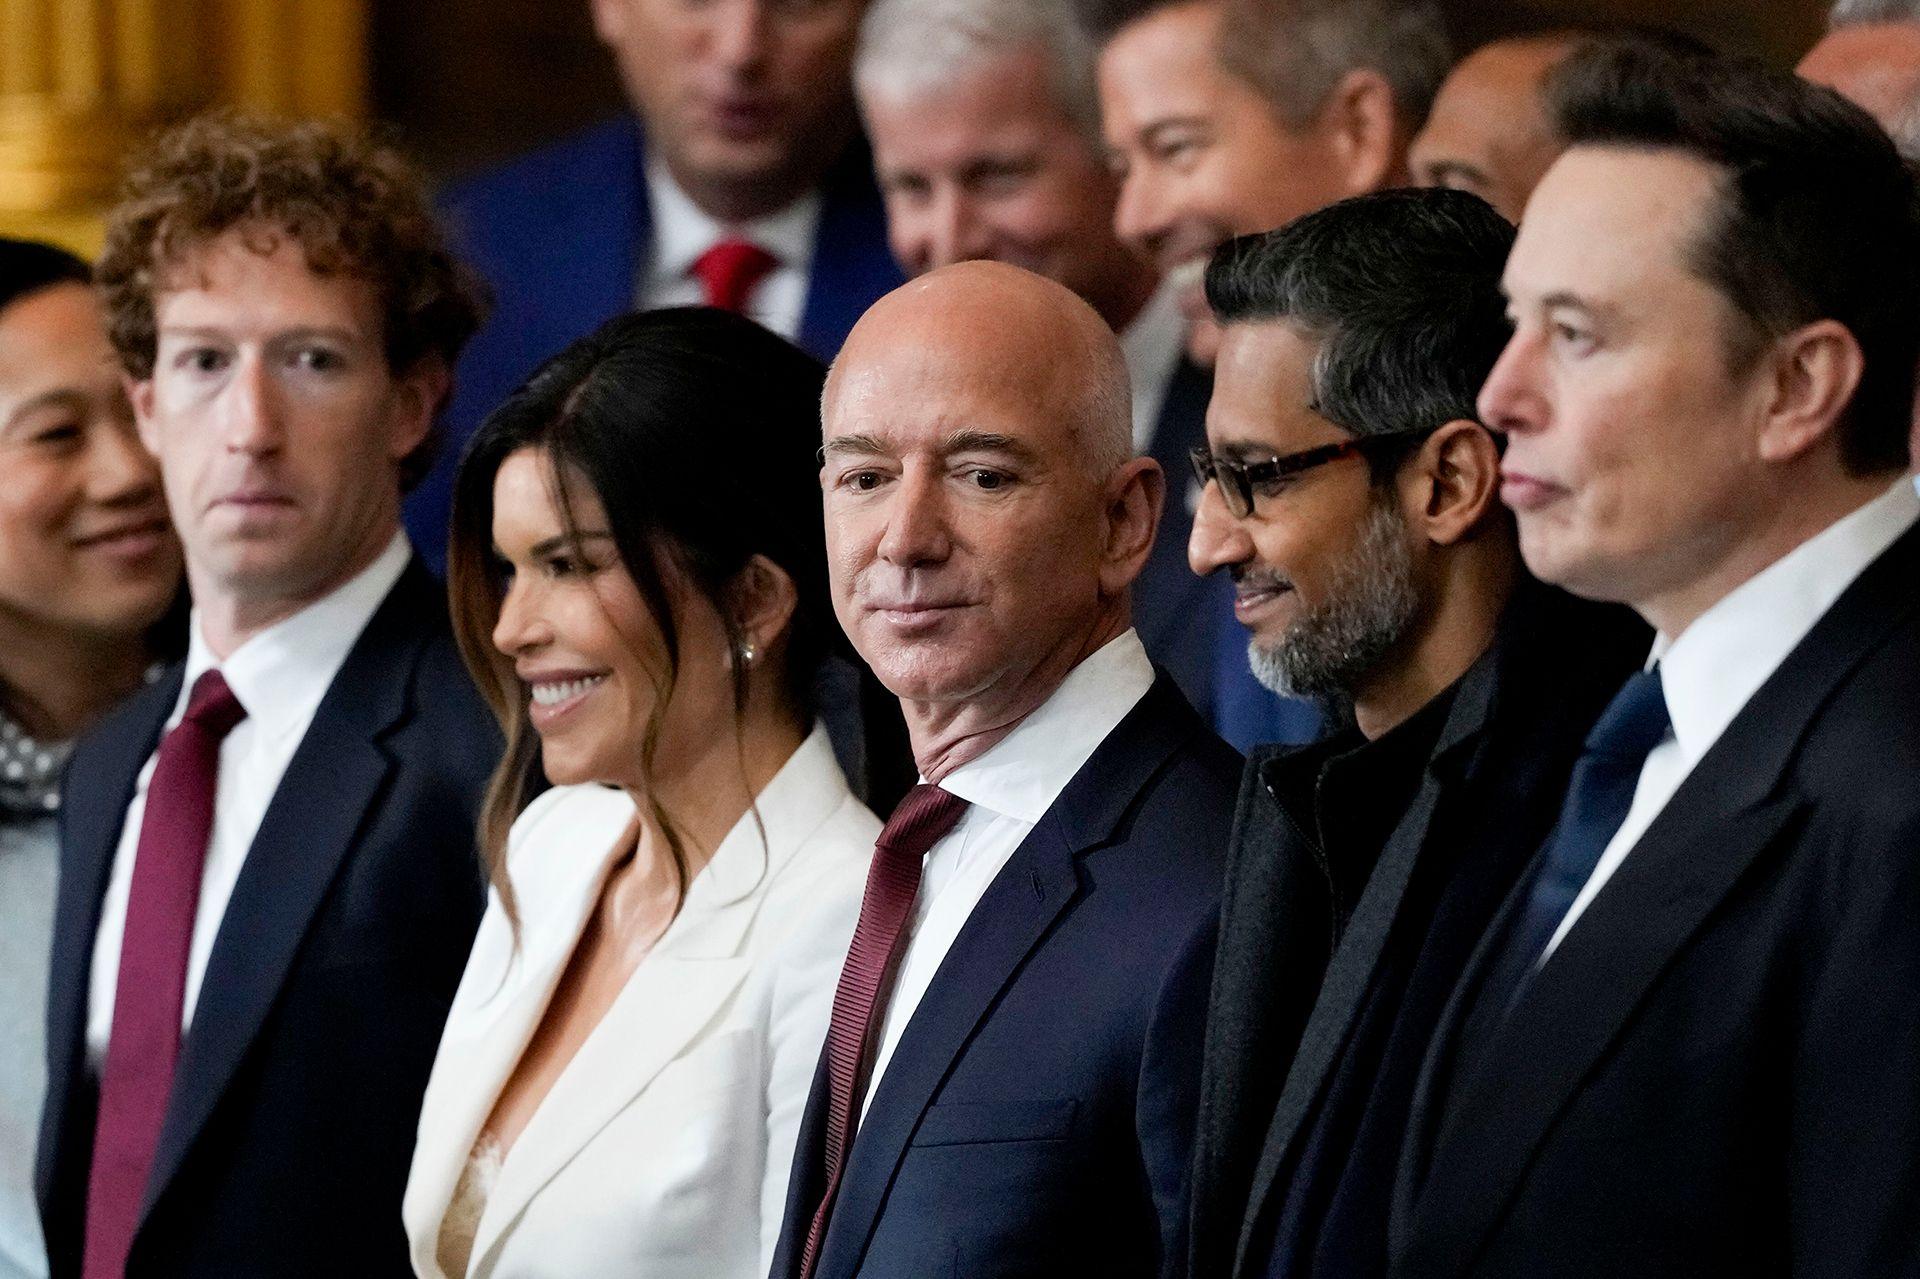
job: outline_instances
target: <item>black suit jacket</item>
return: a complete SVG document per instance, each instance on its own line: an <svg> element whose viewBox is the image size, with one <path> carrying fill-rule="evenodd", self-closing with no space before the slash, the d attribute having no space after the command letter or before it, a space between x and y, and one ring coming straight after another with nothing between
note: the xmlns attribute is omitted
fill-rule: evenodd
<svg viewBox="0 0 1920 1279"><path fill-rule="evenodd" d="M1920 794L1920 532L1908 531L1850 587L1725 730L1504 1018L1468 1043L1463 1018L1521 896L1511 897L1456 993L1422 1077L1395 1204L1396 1272L1410 1276L1771 1275L1910 1276L1920 1272Z"/></svg>
<svg viewBox="0 0 1920 1279"><path fill-rule="evenodd" d="M1213 736L1164 675L1091 757L997 876L961 931L899 1041L851 1148L815 1274L821 1279L1100 1275L1105 1279L1155 1275L1183 1204L1204 1002L1224 850L1239 756ZM792 1277L821 1188L819 1160L827 1084L821 1072L808 1099L773 1277Z"/></svg>
<svg viewBox="0 0 1920 1279"><path fill-rule="evenodd" d="M127 1272L129 1276L404 1276L411 1273L399 1213L422 1093L484 899L473 834L480 796L500 749L498 730L458 660L439 585L414 562L376 612L325 695L269 806L220 925L179 1063ZM91 958L104 892L137 775L153 751L181 687L178 667L83 740L68 771L49 1004L48 1080L36 1180L54 1277L79 1275L97 1090L84 1042Z"/></svg>
<svg viewBox="0 0 1920 1279"><path fill-rule="evenodd" d="M1257 751L1245 771L1230 858L1208 1027L1194 1173L1189 1269L1192 1276L1265 1276L1274 1214L1296 1180L1377 1182L1377 1211L1355 1210L1379 1223L1376 1242L1329 1238L1344 1274L1380 1273L1386 1265L1385 1223L1399 1146L1342 1148L1319 1156L1303 1147L1311 1123L1345 1070L1370 1092L1364 1122L1398 1134L1420 1058L1382 1061L1378 1030L1366 1061L1354 1062L1350 1050L1364 1017L1385 1017L1396 1036L1420 1034L1435 1021L1467 954L1550 828L1583 737L1618 686L1646 655L1651 633L1624 608L1589 604L1528 581L1508 606L1493 644L1457 684L1419 785L1405 812L1378 825L1389 833L1373 864L1332 876L1310 812L1291 812L1268 785L1276 772L1297 762L1320 765L1325 747ZM1396 992L1382 1000L1372 994L1383 980Z"/></svg>

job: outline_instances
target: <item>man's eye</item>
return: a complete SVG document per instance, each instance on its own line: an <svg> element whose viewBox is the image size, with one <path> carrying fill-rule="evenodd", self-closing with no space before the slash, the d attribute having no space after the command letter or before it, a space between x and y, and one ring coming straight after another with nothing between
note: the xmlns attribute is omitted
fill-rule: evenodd
<svg viewBox="0 0 1920 1279"><path fill-rule="evenodd" d="M345 366L346 361L342 354L332 349L321 347L308 347L297 350L294 354L293 359L296 366L307 371L322 373L336 372Z"/></svg>
<svg viewBox="0 0 1920 1279"><path fill-rule="evenodd" d="M973 468L965 473L975 487L984 491L998 491L1008 486L1012 482L1010 477L1001 472L985 468Z"/></svg>
<svg viewBox="0 0 1920 1279"><path fill-rule="evenodd" d="M82 434L82 426L76 422L62 422L49 425L33 432L29 441L36 445L53 448L62 448L78 443Z"/></svg>
<svg viewBox="0 0 1920 1279"><path fill-rule="evenodd" d="M176 358L176 367L198 374L209 374L217 372L225 368L228 362L228 358L225 352L213 348L201 347L184 349Z"/></svg>
<svg viewBox="0 0 1920 1279"><path fill-rule="evenodd" d="M871 470L857 470L848 472L842 476L840 482L841 486L856 492L871 492L878 488L884 479L879 472Z"/></svg>

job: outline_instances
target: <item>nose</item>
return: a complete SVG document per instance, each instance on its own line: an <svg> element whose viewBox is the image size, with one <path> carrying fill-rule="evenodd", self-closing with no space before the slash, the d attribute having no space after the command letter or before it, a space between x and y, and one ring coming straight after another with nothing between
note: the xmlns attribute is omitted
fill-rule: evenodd
<svg viewBox="0 0 1920 1279"><path fill-rule="evenodd" d="M714 8L712 33L713 51L720 62L731 72L742 73L757 69L764 61L769 48L770 20L765 0L724 0Z"/></svg>
<svg viewBox="0 0 1920 1279"><path fill-rule="evenodd" d="M1524 328L1516 331L1491 371L1478 396L1477 407L1481 422L1490 429L1511 434L1522 433L1545 425L1547 404L1542 388L1540 340Z"/></svg>
<svg viewBox="0 0 1920 1279"><path fill-rule="evenodd" d="M891 497L884 530L877 551L880 558L897 567L909 568L944 562L951 554L952 540L943 505L943 495L938 477L910 471L900 481Z"/></svg>
<svg viewBox="0 0 1920 1279"><path fill-rule="evenodd" d="M143 446L131 421L122 414L95 425L89 433L88 467L86 478L86 493L90 499L104 505L143 506L159 498L159 471L154 459Z"/></svg>
<svg viewBox="0 0 1920 1279"><path fill-rule="evenodd" d="M546 624L542 618L535 584L525 575L517 575L508 583L491 637L494 645L503 655L514 658L535 650L548 637Z"/></svg>
<svg viewBox="0 0 1920 1279"><path fill-rule="evenodd" d="M1114 233L1125 244L1146 256L1155 257L1161 244L1165 241L1169 221L1159 183L1136 164L1121 181L1114 216Z"/></svg>
<svg viewBox="0 0 1920 1279"><path fill-rule="evenodd" d="M972 261L988 256L989 247L979 233L981 224L975 216L971 200L963 192L947 190L935 196L926 212L924 236L930 268L937 268L964 261Z"/></svg>
<svg viewBox="0 0 1920 1279"><path fill-rule="evenodd" d="M1205 576L1221 568L1250 560L1253 551L1252 542L1243 521L1234 518L1226 509L1216 481L1210 481L1203 490L1193 521L1188 548L1189 566L1196 575Z"/></svg>
<svg viewBox="0 0 1920 1279"><path fill-rule="evenodd" d="M224 392L225 439L228 450L256 455L268 455L278 450L284 437L277 389L263 359L254 353L237 356L237 367Z"/></svg>

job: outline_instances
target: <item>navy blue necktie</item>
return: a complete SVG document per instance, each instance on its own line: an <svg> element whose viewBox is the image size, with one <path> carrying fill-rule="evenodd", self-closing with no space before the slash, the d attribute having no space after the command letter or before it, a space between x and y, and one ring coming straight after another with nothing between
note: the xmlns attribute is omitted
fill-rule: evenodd
<svg viewBox="0 0 1920 1279"><path fill-rule="evenodd" d="M1514 921L1497 967L1491 972L1482 1006L1504 1010L1510 1008L1593 872L1602 854L1626 820L1647 755L1666 737L1670 723L1658 667L1632 675L1589 733L1571 776L1569 790L1557 824L1540 859L1525 907Z"/></svg>

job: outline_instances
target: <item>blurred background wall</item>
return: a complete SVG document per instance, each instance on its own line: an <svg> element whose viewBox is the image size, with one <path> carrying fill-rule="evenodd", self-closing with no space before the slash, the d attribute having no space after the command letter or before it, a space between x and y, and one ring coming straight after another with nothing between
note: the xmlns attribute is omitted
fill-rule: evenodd
<svg viewBox="0 0 1920 1279"><path fill-rule="evenodd" d="M444 180L504 158L623 107L612 65L594 40L585 0L0 0L0 232L47 234L90 249L98 210L126 144L162 121L211 104L365 116L391 127L394 138ZM1447 0L1461 47L1532 25L1614 19L1676 26L1720 46L1791 65L1819 35L1827 0Z"/></svg>

